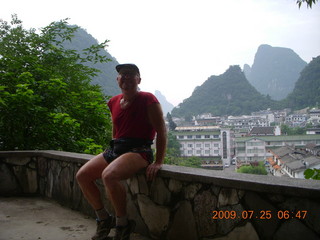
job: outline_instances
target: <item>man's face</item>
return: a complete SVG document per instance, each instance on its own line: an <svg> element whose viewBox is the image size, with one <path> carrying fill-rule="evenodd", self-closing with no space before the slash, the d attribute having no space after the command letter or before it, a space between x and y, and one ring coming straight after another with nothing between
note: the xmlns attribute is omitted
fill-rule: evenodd
<svg viewBox="0 0 320 240"><path fill-rule="evenodd" d="M138 73L134 72L136 71L128 70L125 69L120 71L118 76L117 79L119 87L123 90L132 90L137 89L138 84L140 84L141 79Z"/></svg>

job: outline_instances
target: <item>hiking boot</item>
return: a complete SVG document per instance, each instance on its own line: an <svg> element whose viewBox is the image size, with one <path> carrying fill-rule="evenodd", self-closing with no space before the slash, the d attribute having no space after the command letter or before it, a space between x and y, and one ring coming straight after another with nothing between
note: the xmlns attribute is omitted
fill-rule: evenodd
<svg viewBox="0 0 320 240"><path fill-rule="evenodd" d="M135 222L131 220L129 220L127 225L125 226L116 226L116 232L114 238L113 236L113 240L128 240L130 239L130 235L134 230L135 226Z"/></svg>
<svg viewBox="0 0 320 240"><path fill-rule="evenodd" d="M92 240L103 240L107 239L107 237L110 232L111 228L114 228L115 226L115 219L113 216L109 216L109 218L105 220L96 220L97 222L97 227L95 235L92 238Z"/></svg>

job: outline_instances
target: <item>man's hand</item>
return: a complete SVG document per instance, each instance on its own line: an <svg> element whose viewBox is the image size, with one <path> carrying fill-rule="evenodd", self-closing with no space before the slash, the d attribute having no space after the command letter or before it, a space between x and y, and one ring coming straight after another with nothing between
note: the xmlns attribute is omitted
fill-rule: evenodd
<svg viewBox="0 0 320 240"><path fill-rule="evenodd" d="M156 176L158 171L161 169L162 166L163 165L155 162L151 164L147 167L146 171L147 181L151 181L155 179Z"/></svg>

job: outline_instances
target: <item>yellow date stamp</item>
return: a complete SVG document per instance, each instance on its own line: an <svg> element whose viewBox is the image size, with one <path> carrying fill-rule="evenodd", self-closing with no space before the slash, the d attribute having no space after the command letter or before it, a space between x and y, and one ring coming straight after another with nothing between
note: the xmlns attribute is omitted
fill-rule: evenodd
<svg viewBox="0 0 320 240"><path fill-rule="evenodd" d="M257 211L251 210L244 210L239 212L232 210L215 210L213 211L212 212L212 219L214 220L231 219L250 219L269 220L275 218L280 220L285 219L291 219L295 218L300 219L305 219L307 216L307 210L296 210L298 211L282 210L273 211L269 210L261 210Z"/></svg>

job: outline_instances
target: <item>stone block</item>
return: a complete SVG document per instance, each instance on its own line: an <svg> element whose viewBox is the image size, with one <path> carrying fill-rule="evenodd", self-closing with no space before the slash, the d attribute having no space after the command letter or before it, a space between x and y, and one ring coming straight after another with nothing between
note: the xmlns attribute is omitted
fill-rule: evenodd
<svg viewBox="0 0 320 240"><path fill-rule="evenodd" d="M4 164L0 163L0 173L1 171L0 178L0 195L3 196L9 196L14 195L21 192L21 190L19 184L16 179L13 173L8 167L6 164Z"/></svg>
<svg viewBox="0 0 320 240"><path fill-rule="evenodd" d="M128 218L134 220L136 224L135 228L135 232L136 232L145 236L149 235L149 233L148 229L141 216L135 203L135 202L130 194L128 194L127 197L127 210Z"/></svg>
<svg viewBox="0 0 320 240"><path fill-rule="evenodd" d="M198 234L202 237L210 236L216 234L217 230L217 222L212 219L212 211L216 209L217 205L217 200L216 196L211 193L210 190L207 190L197 194L194 199L194 216L196 224L198 230Z"/></svg>
<svg viewBox="0 0 320 240"><path fill-rule="evenodd" d="M149 195L149 188L147 183L145 174L143 173L144 174L139 174L138 177L138 181L140 193L145 195Z"/></svg>
<svg viewBox="0 0 320 240"><path fill-rule="evenodd" d="M26 167L27 166L17 165L13 167L14 171L14 173L19 182L19 183L22 188L23 193L36 193L38 188L37 173L37 171Z"/></svg>
<svg viewBox="0 0 320 240"><path fill-rule="evenodd" d="M47 176L48 170L48 163L46 158L40 157L38 159L38 173L40 177L44 177Z"/></svg>
<svg viewBox="0 0 320 240"><path fill-rule="evenodd" d="M280 222L279 218L277 216L277 209L272 205L257 194L253 192L247 191L244 197L244 203L246 210L254 211L253 212L252 221L259 236L263 239L272 239L273 236L279 226ZM267 217L267 213L271 213L271 218L269 214ZM268 219L262 219L264 216L264 218L268 217Z"/></svg>
<svg viewBox="0 0 320 240"><path fill-rule="evenodd" d="M282 224L278 231L274 234L273 239L276 240L281 240L285 239L296 240L307 239L318 240L320 239L319 235L317 236L312 230L308 228L300 221L296 219L290 219Z"/></svg>
<svg viewBox="0 0 320 240"><path fill-rule="evenodd" d="M187 200L193 200L198 191L200 190L202 185L200 184L192 184L188 185L188 186L184 188L184 195Z"/></svg>
<svg viewBox="0 0 320 240"><path fill-rule="evenodd" d="M237 190L235 189L226 188L222 188L220 191L218 199L218 207L220 207L228 205L233 205L238 203L239 202L238 193L237 195Z"/></svg>
<svg viewBox="0 0 320 240"><path fill-rule="evenodd" d="M179 203L179 207L177 211L174 216L173 221L172 223L166 239L171 240L181 239L186 240L191 240L198 239L197 234L196 227L192 210L192 207L189 201L183 201Z"/></svg>
<svg viewBox="0 0 320 240"><path fill-rule="evenodd" d="M130 183L128 184L128 180L127 183L129 187L132 194L134 195L139 193L139 187L138 178L135 176L130 179Z"/></svg>
<svg viewBox="0 0 320 240"><path fill-rule="evenodd" d="M169 182L169 190L174 193L178 193L182 190L183 184L181 183L182 182L174 179L170 179Z"/></svg>
<svg viewBox="0 0 320 240"><path fill-rule="evenodd" d="M235 204L237 205L222 207L223 208L218 208L217 211L221 211L223 214L216 220L215 220L217 223L217 230L219 234L223 235L227 234L233 229L242 221L241 216L242 213L244 209L243 208L241 205L242 204ZM236 213L236 217L234 218L230 216L231 211L233 211Z"/></svg>
<svg viewBox="0 0 320 240"><path fill-rule="evenodd" d="M164 234L168 227L169 223L170 212L168 208L161 206L157 205L146 196L139 193L138 198L138 203L141 215L143 219L149 230L151 237L158 239Z"/></svg>
<svg viewBox="0 0 320 240"><path fill-rule="evenodd" d="M240 226L233 229L228 235L221 237L214 238L214 240L259 240L259 237L256 232L254 228L250 222L247 222L244 226Z"/></svg>
<svg viewBox="0 0 320 240"><path fill-rule="evenodd" d="M320 235L320 203L315 201L305 199L295 198L291 198L286 200L286 201L279 205L281 209L291 211L295 216L298 211L300 211L302 217L305 213L305 218L301 218L302 221L306 222L307 226L308 226L313 229ZM306 211L307 212L302 212L302 211Z"/></svg>
<svg viewBox="0 0 320 240"><path fill-rule="evenodd" d="M156 203L160 205L165 205L170 203L171 198L171 194L166 185L165 184L163 179L159 177L156 177L154 181L152 182L151 187L151 199Z"/></svg>
<svg viewBox="0 0 320 240"><path fill-rule="evenodd" d="M29 157L9 157L11 158L6 158L5 157L4 162L7 163L11 165L24 166L28 164L31 160L31 158Z"/></svg>

